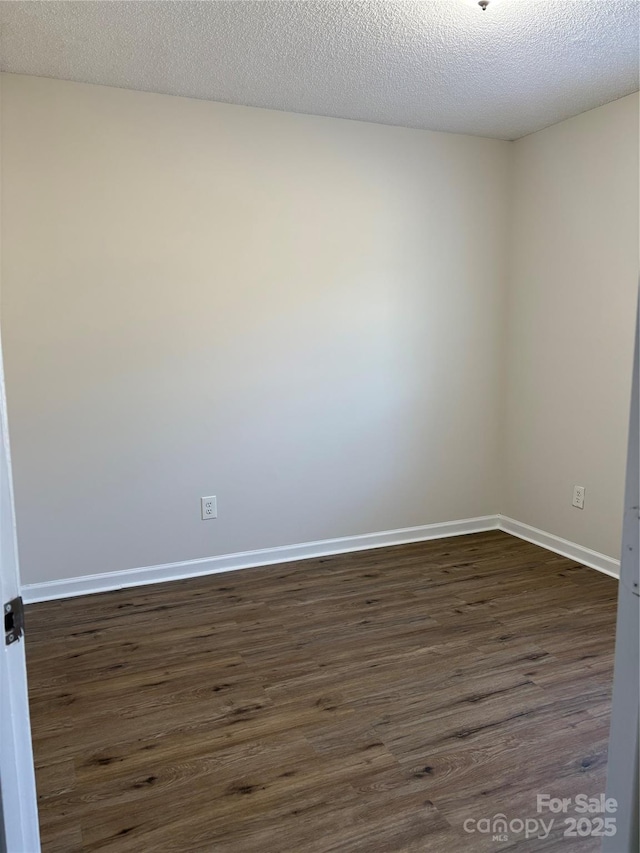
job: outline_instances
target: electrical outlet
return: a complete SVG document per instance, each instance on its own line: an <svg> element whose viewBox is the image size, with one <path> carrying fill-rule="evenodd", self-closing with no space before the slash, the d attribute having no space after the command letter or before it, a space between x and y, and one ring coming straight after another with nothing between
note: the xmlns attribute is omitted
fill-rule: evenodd
<svg viewBox="0 0 640 853"><path fill-rule="evenodd" d="M575 485L573 491L573 495L572 506L580 509L584 509L585 495L585 487L577 485Z"/></svg>
<svg viewBox="0 0 640 853"><path fill-rule="evenodd" d="M206 497L201 497L201 516L202 520L207 520L217 518L217 500L216 496L210 496Z"/></svg>

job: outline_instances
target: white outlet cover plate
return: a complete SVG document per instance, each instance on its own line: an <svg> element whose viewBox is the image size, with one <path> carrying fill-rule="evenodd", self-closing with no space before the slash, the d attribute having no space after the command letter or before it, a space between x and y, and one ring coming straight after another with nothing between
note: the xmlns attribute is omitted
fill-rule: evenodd
<svg viewBox="0 0 640 853"><path fill-rule="evenodd" d="M204 497L201 497L201 516L202 520L207 520L217 518L217 500L216 496L208 496Z"/></svg>

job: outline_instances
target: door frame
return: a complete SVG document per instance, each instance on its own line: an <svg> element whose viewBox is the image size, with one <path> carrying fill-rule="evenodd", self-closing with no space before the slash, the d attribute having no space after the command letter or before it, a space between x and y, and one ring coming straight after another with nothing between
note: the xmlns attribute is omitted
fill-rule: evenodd
<svg viewBox="0 0 640 853"><path fill-rule="evenodd" d="M616 835L603 840L602 853L637 853L640 840L638 797L639 793L640 655L640 390L640 292L636 316L636 332L632 384L620 574L611 721L608 751L607 796L617 801L616 822Z"/></svg>
<svg viewBox="0 0 640 853"><path fill-rule="evenodd" d="M40 849L38 816L28 697L26 660L24 638L6 646L3 627L0 652L0 850L9 853L39 853ZM4 603L20 596L20 584L10 451L1 339L0 342L0 602Z"/></svg>

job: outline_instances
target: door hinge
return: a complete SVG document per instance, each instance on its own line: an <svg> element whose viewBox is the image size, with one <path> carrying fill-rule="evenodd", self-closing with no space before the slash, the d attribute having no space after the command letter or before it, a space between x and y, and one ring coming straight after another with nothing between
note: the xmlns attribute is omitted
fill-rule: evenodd
<svg viewBox="0 0 640 853"><path fill-rule="evenodd" d="M9 645L17 641L22 637L24 629L24 606L22 597L20 596L4 604L4 620L5 644Z"/></svg>

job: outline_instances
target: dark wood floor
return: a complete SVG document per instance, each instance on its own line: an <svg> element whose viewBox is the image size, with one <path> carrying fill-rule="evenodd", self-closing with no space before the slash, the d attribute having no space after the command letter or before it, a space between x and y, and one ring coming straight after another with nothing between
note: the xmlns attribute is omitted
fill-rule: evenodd
<svg viewBox="0 0 640 853"><path fill-rule="evenodd" d="M482 534L276 566L29 606L27 646L35 756L44 853L84 851L210 851L216 853L303 853L402 851L599 850L599 839L562 839L559 818L548 840L493 841L490 835L464 832L464 821L506 814L507 819L536 817L536 793L563 797L604 791L615 620L616 581L500 532Z"/></svg>

